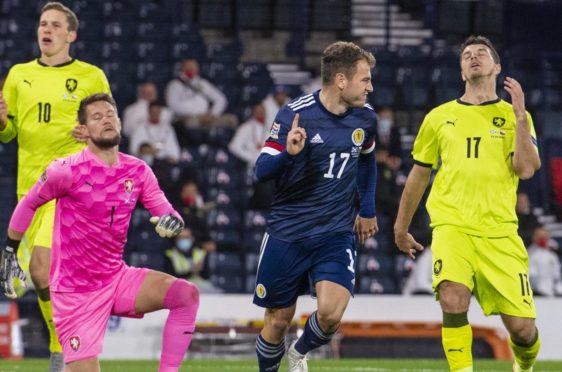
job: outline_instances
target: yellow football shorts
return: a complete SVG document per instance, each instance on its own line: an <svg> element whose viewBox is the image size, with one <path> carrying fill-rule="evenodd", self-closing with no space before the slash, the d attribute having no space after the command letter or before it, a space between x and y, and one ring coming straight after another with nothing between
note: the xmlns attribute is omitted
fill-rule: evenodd
<svg viewBox="0 0 562 372"><path fill-rule="evenodd" d="M500 314L529 318L536 318L536 311L529 279L527 251L521 239L518 235L496 238L479 237L442 227L434 229L432 245L433 263L433 289L436 293L439 284L444 281L450 281L463 284L470 289L482 308L485 315Z"/></svg>

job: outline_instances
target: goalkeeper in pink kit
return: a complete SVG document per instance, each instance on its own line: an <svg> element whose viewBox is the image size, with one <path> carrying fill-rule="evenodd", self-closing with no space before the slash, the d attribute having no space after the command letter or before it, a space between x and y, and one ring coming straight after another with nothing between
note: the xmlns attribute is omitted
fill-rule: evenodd
<svg viewBox="0 0 562 372"><path fill-rule="evenodd" d="M52 199L57 199L50 278L50 288L56 329L63 347L64 360L68 371L100 371L97 356L101 353L106 325L110 315L141 318L143 314L162 309L170 310L163 332L162 352L159 371L177 371L192 339L199 302L199 293L196 285L161 272L127 266L122 258L132 212L138 200L150 211L158 234L164 237L173 237L183 229L183 221L164 196L153 173L147 164L137 158L118 152L121 126L114 101L109 95L100 93L89 96L80 103L78 114L79 123L86 126L89 136L86 149L74 155L54 161L16 208L9 225L7 244L1 253L0 268L0 286L8 297L14 296L13 279L25 277L17 262L16 253L20 242L37 208Z"/></svg>

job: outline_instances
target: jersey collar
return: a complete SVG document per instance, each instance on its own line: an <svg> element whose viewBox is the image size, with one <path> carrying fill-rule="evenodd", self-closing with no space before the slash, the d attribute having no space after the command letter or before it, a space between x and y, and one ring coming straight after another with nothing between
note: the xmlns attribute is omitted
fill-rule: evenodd
<svg viewBox="0 0 562 372"><path fill-rule="evenodd" d="M499 98L492 100L483 102L477 105L475 105L462 101L459 97L456 101L460 104L470 106L482 106L494 104L500 102L501 98L497 97Z"/></svg>
<svg viewBox="0 0 562 372"><path fill-rule="evenodd" d="M353 109L353 108L348 109L347 111L341 114L335 114L329 111L322 103L319 96L321 90L317 90L317 91L313 93L314 98L318 104L319 107L326 113L331 116L335 118L341 118L345 117L351 113Z"/></svg>
<svg viewBox="0 0 562 372"><path fill-rule="evenodd" d="M73 58L72 58L68 61L63 63L51 66L48 65L42 62L41 62L40 58L37 58L36 60L39 65L46 67L53 67L57 68L66 66L71 64L75 62L77 60Z"/></svg>

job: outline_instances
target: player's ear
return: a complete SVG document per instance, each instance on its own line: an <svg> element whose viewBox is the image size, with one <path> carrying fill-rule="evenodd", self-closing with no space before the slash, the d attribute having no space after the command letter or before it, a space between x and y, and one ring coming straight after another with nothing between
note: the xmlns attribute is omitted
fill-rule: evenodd
<svg viewBox="0 0 562 372"><path fill-rule="evenodd" d="M501 67L501 63L500 65L499 63L495 65L495 69L496 75L499 75L501 72L502 68Z"/></svg>
<svg viewBox="0 0 562 372"><path fill-rule="evenodd" d="M345 74L341 73L336 73L334 80L335 80L335 84L340 90L345 88L345 87L347 80Z"/></svg>
<svg viewBox="0 0 562 372"><path fill-rule="evenodd" d="M77 32L75 31L70 31L67 36L67 43L72 43L76 40L77 36Z"/></svg>

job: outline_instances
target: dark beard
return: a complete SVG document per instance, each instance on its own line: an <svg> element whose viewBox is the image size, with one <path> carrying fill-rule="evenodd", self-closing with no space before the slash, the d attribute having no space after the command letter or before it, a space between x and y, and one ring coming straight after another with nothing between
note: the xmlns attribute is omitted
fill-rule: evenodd
<svg viewBox="0 0 562 372"><path fill-rule="evenodd" d="M121 140L121 136L118 132L114 137L110 138L90 138L93 144L95 144L98 148L103 149L109 149L120 144Z"/></svg>

